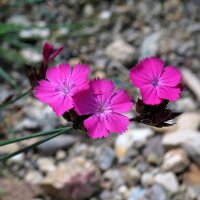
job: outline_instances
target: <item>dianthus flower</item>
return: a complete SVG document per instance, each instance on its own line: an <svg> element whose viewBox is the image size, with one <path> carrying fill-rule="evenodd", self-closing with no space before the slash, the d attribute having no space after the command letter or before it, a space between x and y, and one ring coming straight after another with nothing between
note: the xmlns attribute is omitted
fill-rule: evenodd
<svg viewBox="0 0 200 200"><path fill-rule="evenodd" d="M73 103L73 95L77 92L81 90L89 88L88 87L88 75L90 71L90 68L86 65L79 64L75 65L73 69L67 64L60 64L60 65L47 69L46 74L46 80L42 80L38 81L38 86L35 87L34 91L35 97L39 99L42 102L50 105L56 114L59 116L63 115L63 114L74 106Z"/></svg>
<svg viewBox="0 0 200 200"><path fill-rule="evenodd" d="M181 79L181 75L180 71L176 68L172 66L167 66L165 69L163 61L157 58L151 57L152 58L147 58L142 61L133 68L132 69L130 73L130 78L133 84L140 89L143 101L146 104L153 105L160 104L163 100L164 99L171 101L176 101L179 97L180 93L182 89L180 83Z"/></svg>
<svg viewBox="0 0 200 200"><path fill-rule="evenodd" d="M76 112L80 115L89 115L89 117L84 121L84 125L88 131L88 135L92 138L98 138L107 137L110 131L119 133L123 133L127 128L130 122L128 117L121 114L125 112L129 112L132 106L131 100L127 93L123 89L116 90L114 85L112 81L108 80L100 79L95 79L90 82L88 90L82 91L74 95L74 107Z"/></svg>

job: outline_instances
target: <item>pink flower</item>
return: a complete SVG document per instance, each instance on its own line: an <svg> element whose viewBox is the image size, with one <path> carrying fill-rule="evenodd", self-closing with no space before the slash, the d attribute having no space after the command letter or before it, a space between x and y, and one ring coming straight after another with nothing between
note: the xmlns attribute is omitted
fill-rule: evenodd
<svg viewBox="0 0 200 200"><path fill-rule="evenodd" d="M127 128L130 122L128 117L121 114L125 112L129 112L132 106L131 99L125 91L121 89L115 91L115 87L112 81L106 80L95 79L95 80L90 81L90 87L88 90L82 91L74 95L74 99L75 111L80 115L90 115L84 122L84 126L87 128L89 136L92 138L98 138L107 137L110 131L119 133L123 133Z"/></svg>
<svg viewBox="0 0 200 200"><path fill-rule="evenodd" d="M50 105L56 114L59 116L63 115L63 114L74 106L73 95L77 92L84 89L87 89L89 84L87 79L90 71L90 68L86 65L79 64L75 65L73 69L71 69L70 65L66 64L61 64L58 66L49 68L46 72L46 79L48 80L42 80L38 81L39 85L35 87L34 91L35 97L39 99L42 102Z"/></svg>
<svg viewBox="0 0 200 200"><path fill-rule="evenodd" d="M166 99L170 101L176 101L179 97L181 90L182 90L180 82L181 80L181 75L180 71L176 68L172 66L168 66L164 69L164 64L162 60L156 58L150 57L152 58L147 58L142 61L133 68L132 69L130 73L130 78L133 84L140 89L140 90L144 103L152 105L159 104L164 100L162 99Z"/></svg>

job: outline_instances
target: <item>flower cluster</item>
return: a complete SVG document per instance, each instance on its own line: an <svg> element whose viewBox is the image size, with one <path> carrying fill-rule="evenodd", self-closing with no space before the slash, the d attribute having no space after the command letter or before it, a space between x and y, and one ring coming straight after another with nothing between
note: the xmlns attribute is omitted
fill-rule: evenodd
<svg viewBox="0 0 200 200"><path fill-rule="evenodd" d="M100 79L96 78L91 80L89 78L90 68L88 65L79 63L72 67L68 64L63 64L45 69L45 77L38 80L37 85L34 89L35 97L39 99L42 102L49 105L58 116L62 116L72 122L73 122L75 128L86 130L91 138L98 138L107 137L110 132L122 133L126 131L131 120L123 114L131 111L133 104L130 97L124 89L116 89L112 81L105 79ZM141 115L134 119L136 121L156 126L165 126L169 125L165 121L173 118L179 115L178 113L174 113L166 108L168 101L175 101L178 99L183 88L181 84L181 74L179 70L172 66L164 67L163 61L157 58L147 58L142 61L130 70L130 78L133 84L141 90L142 100L138 100L136 110ZM49 60L53 59L62 49L59 49L52 55L52 45L45 44L46 51L43 51L43 63L48 64ZM162 116L162 121L157 121L157 116Z"/></svg>

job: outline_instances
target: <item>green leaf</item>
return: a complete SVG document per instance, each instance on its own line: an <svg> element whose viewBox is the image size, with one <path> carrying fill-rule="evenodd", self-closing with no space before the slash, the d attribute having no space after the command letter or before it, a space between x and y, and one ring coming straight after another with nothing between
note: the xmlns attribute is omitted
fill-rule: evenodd
<svg viewBox="0 0 200 200"><path fill-rule="evenodd" d="M66 133L66 131L67 130L63 130L61 131L60 131L48 137L46 137L31 145L27 147L21 149L17 151L4 156L2 156L0 157L0 161L4 161L19 154L27 151L31 149L36 147L41 144L48 141L49 140L50 140L64 133ZM67 131L70 131L71 129L70 127Z"/></svg>
<svg viewBox="0 0 200 200"><path fill-rule="evenodd" d="M37 137L45 136L53 134L58 132L59 131L66 131L70 128L68 127L61 127L63 128L59 128L49 131L44 131L37 133L29 135L23 137L8 139L0 142L0 146L8 145L12 143L18 142L29 139Z"/></svg>

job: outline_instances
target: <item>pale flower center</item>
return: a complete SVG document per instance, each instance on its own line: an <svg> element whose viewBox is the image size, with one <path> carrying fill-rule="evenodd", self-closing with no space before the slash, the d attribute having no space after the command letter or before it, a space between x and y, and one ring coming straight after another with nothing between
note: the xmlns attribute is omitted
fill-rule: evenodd
<svg viewBox="0 0 200 200"><path fill-rule="evenodd" d="M104 112L108 113L106 112L111 112L112 110L109 102L102 102L104 103L99 103L99 105L97 109L97 112L102 113L106 113Z"/></svg>
<svg viewBox="0 0 200 200"><path fill-rule="evenodd" d="M64 96L67 96L72 90L75 85L76 84L71 83L71 84L68 82L66 81L64 82L58 86L55 90L58 92L62 93Z"/></svg>
<svg viewBox="0 0 200 200"><path fill-rule="evenodd" d="M152 82L152 85L155 87L159 85L159 80L158 79L154 79Z"/></svg>

